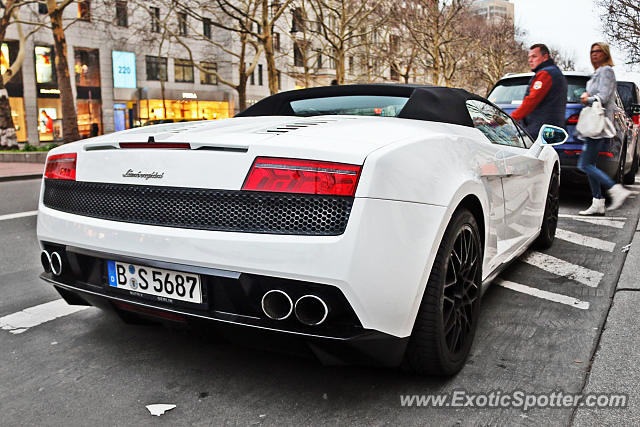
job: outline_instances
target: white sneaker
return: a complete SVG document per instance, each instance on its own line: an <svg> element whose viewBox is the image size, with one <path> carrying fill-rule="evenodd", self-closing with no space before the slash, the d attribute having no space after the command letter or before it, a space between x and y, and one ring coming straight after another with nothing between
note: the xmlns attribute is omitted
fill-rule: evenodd
<svg viewBox="0 0 640 427"><path fill-rule="evenodd" d="M620 184L616 184L608 190L608 192L611 198L611 203L607 210L609 211L617 209L623 204L627 197L628 197L633 193L628 190Z"/></svg>
<svg viewBox="0 0 640 427"><path fill-rule="evenodd" d="M587 209L579 212L580 215L603 216L605 215L605 199L601 199L593 198L591 206Z"/></svg>

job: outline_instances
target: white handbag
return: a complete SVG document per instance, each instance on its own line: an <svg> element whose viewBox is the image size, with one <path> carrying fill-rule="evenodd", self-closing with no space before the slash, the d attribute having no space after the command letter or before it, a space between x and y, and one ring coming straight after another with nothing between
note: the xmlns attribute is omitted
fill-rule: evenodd
<svg viewBox="0 0 640 427"><path fill-rule="evenodd" d="M591 106L585 106L580 113L578 122L576 128L580 135L590 138L609 138L615 136L615 128L610 120L605 116L605 111L599 98L597 96L596 99Z"/></svg>

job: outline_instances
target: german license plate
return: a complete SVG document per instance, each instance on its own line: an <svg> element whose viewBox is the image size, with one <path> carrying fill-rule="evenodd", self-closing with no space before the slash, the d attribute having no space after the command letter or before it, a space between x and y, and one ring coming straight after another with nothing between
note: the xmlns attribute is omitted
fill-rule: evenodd
<svg viewBox="0 0 640 427"><path fill-rule="evenodd" d="M109 287L155 296L160 302L164 299L185 301L198 304L202 303L201 281L199 275L127 263L112 261L107 261Z"/></svg>

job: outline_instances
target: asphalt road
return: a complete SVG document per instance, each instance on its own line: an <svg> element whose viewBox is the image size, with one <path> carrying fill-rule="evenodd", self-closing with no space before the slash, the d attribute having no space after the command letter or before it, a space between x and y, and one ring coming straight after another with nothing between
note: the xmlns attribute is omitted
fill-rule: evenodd
<svg viewBox="0 0 640 427"><path fill-rule="evenodd" d="M504 285L493 285L484 297L480 323L471 357L462 372L452 379L418 378L393 370L358 367L326 367L313 360L246 348L195 333L156 326L131 326L92 307L33 327L19 334L0 329L0 425L218 425L225 424L258 425L366 424L371 425L571 425L574 409L506 409L467 407L402 407L401 396L449 393L463 390L472 394L496 392L509 393L519 390L530 393L582 392L625 256L621 249L630 242L637 225L640 202L635 197L607 220L598 224L581 221L572 216L591 202L589 194L571 189L563 192L559 227L562 235L547 252L525 255L500 276ZM59 298L50 286L37 278L41 270L35 228L36 216L1 220L3 215L36 210L39 180L0 182L0 318ZM158 403L176 404L176 408L158 418L151 416L144 406Z"/></svg>

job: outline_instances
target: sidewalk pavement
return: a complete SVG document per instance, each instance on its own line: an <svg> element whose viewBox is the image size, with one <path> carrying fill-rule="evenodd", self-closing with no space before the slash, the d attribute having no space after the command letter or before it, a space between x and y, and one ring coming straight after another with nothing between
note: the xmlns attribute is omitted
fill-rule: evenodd
<svg viewBox="0 0 640 427"><path fill-rule="evenodd" d="M639 326L640 308L640 229L636 223L636 229L618 283L598 347L593 359L589 375L583 391L584 396L590 393L627 394L627 409L612 408L602 409L578 408L574 415L572 426L633 425L640 425L640 330Z"/></svg>
<svg viewBox="0 0 640 427"><path fill-rule="evenodd" d="M40 163L10 162L0 162L0 181L41 178L44 170L44 164Z"/></svg>

